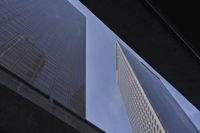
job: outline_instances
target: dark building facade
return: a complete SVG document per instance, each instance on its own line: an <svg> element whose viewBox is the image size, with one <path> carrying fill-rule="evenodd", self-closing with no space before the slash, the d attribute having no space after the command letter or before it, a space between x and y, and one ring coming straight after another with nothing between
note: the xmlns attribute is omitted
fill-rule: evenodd
<svg viewBox="0 0 200 133"><path fill-rule="evenodd" d="M33 86L18 76L7 69L1 66L0 73L0 132L5 133L26 133L28 132L33 133L37 132L38 133L42 133L46 132L53 133L98 133L105 132L100 129L92 124L84 118L83 118L61 104L55 101L51 101L49 96L44 93Z"/></svg>
<svg viewBox="0 0 200 133"><path fill-rule="evenodd" d="M85 116L86 108L86 85L86 77L85 73L86 69L86 17L81 13L66 0L2 0L0 3L0 132L5 133L22 133L33 132L42 133L46 132L53 133L98 133L103 131L86 120Z"/></svg>
<svg viewBox="0 0 200 133"><path fill-rule="evenodd" d="M8 1L0 1L0 64L34 86L47 95L50 96L50 100L54 101L55 100L64 106L69 108L81 116L85 118L85 70L86 24L86 18L76 9L68 1L60 0L10 0Z"/></svg>

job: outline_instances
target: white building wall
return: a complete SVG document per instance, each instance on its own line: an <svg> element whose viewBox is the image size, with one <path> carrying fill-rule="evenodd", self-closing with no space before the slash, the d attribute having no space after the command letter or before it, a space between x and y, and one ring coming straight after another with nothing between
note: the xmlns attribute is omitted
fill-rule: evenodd
<svg viewBox="0 0 200 133"><path fill-rule="evenodd" d="M132 130L137 133L165 133L165 131L163 127L147 97L136 76L127 59L124 54L119 44L118 43L116 48L117 50L117 79L120 90L127 110L129 119L132 127Z"/></svg>

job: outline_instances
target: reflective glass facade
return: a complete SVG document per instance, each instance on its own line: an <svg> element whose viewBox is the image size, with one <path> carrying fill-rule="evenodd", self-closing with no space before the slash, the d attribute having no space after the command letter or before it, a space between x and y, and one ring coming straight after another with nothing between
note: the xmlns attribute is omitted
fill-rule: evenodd
<svg viewBox="0 0 200 133"><path fill-rule="evenodd" d="M0 64L29 83L31 84L50 97L50 101L55 101L70 109L79 115L85 118L85 70L86 24L85 16L83 15L66 0L1 0L0 3ZM18 86L19 90L22 86Z"/></svg>

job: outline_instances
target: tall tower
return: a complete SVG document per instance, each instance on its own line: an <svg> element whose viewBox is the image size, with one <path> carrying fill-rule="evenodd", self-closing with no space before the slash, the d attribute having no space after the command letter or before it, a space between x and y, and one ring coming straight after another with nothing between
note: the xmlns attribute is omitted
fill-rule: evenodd
<svg viewBox="0 0 200 133"><path fill-rule="evenodd" d="M95 133L104 132L86 120L85 116L86 108L86 45L86 17L67 0L1 0L0 3L0 132L10 133L11 132L18 132L22 133L33 132L42 133L46 132L51 133L77 133L81 132L86 133Z"/></svg>
<svg viewBox="0 0 200 133"><path fill-rule="evenodd" d="M82 117L85 117L85 60L86 35L85 31L86 27L86 17L83 15L68 2L61 0L27 0L25 1L14 0L10 1L0 1L1 6L0 11L1 16L0 33L0 64L28 82L50 97L50 101L55 101L70 109Z"/></svg>
<svg viewBox="0 0 200 133"><path fill-rule="evenodd" d="M151 132L156 133L167 133L165 132L175 133L179 132L184 133L198 133L198 130L190 120L183 110L181 108L173 97L168 91L161 81L159 77L157 76L142 62L129 50L124 46L118 43L117 43L116 47L117 57L117 79L120 90L127 110L128 115L133 131L137 133L147 133Z"/></svg>

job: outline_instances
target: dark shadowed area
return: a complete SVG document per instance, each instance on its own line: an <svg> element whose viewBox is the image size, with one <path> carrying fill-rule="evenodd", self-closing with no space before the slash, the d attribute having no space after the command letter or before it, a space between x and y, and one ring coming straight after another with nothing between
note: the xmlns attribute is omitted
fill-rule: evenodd
<svg viewBox="0 0 200 133"><path fill-rule="evenodd" d="M26 132L35 133L33 132L42 133L46 132L53 133L58 133L56 132L63 133L68 133L66 132L75 133L79 133L79 131L62 121L58 119L51 114L34 104L28 100L17 94L8 88L0 84L0 91L1 89L0 96L0 132L3 133L28 133Z"/></svg>
<svg viewBox="0 0 200 133"><path fill-rule="evenodd" d="M200 10L199 6L200 6L199 2L195 0L186 1L176 0L171 1L167 0L161 0L163 1L157 0L151 0L151 2L170 23L171 24L175 27L177 31L181 33L191 46L198 52L200 52L200 46L199 41L200 43L199 35L197 34L199 31L199 23L198 21L200 18L199 14Z"/></svg>
<svg viewBox="0 0 200 133"><path fill-rule="evenodd" d="M102 0L80 0L84 4L98 17L120 37L132 48L145 60L157 71L182 93L183 95L199 109L200 109L200 96L199 98L200 92L199 88L200 84L200 65L198 60L190 51L186 46L174 33L160 18L145 1L137 0L108 0L110 1ZM188 36L184 33L186 32L192 35L193 34L193 30L187 32L187 28L190 29L189 27L190 23L186 24L190 21L184 21L179 18L180 22L185 23L186 31L181 33L185 36ZM175 8L174 9L166 5L165 9L162 10L173 9L174 12L178 13L179 7ZM169 14L170 21L179 25L178 21L177 21ZM190 38L192 43L192 38L189 36L185 39L187 40ZM180 25L179 29L183 29L180 27L185 27ZM183 10L183 7L179 9ZM158 7L162 8L161 6ZM184 16L187 17L188 15Z"/></svg>

